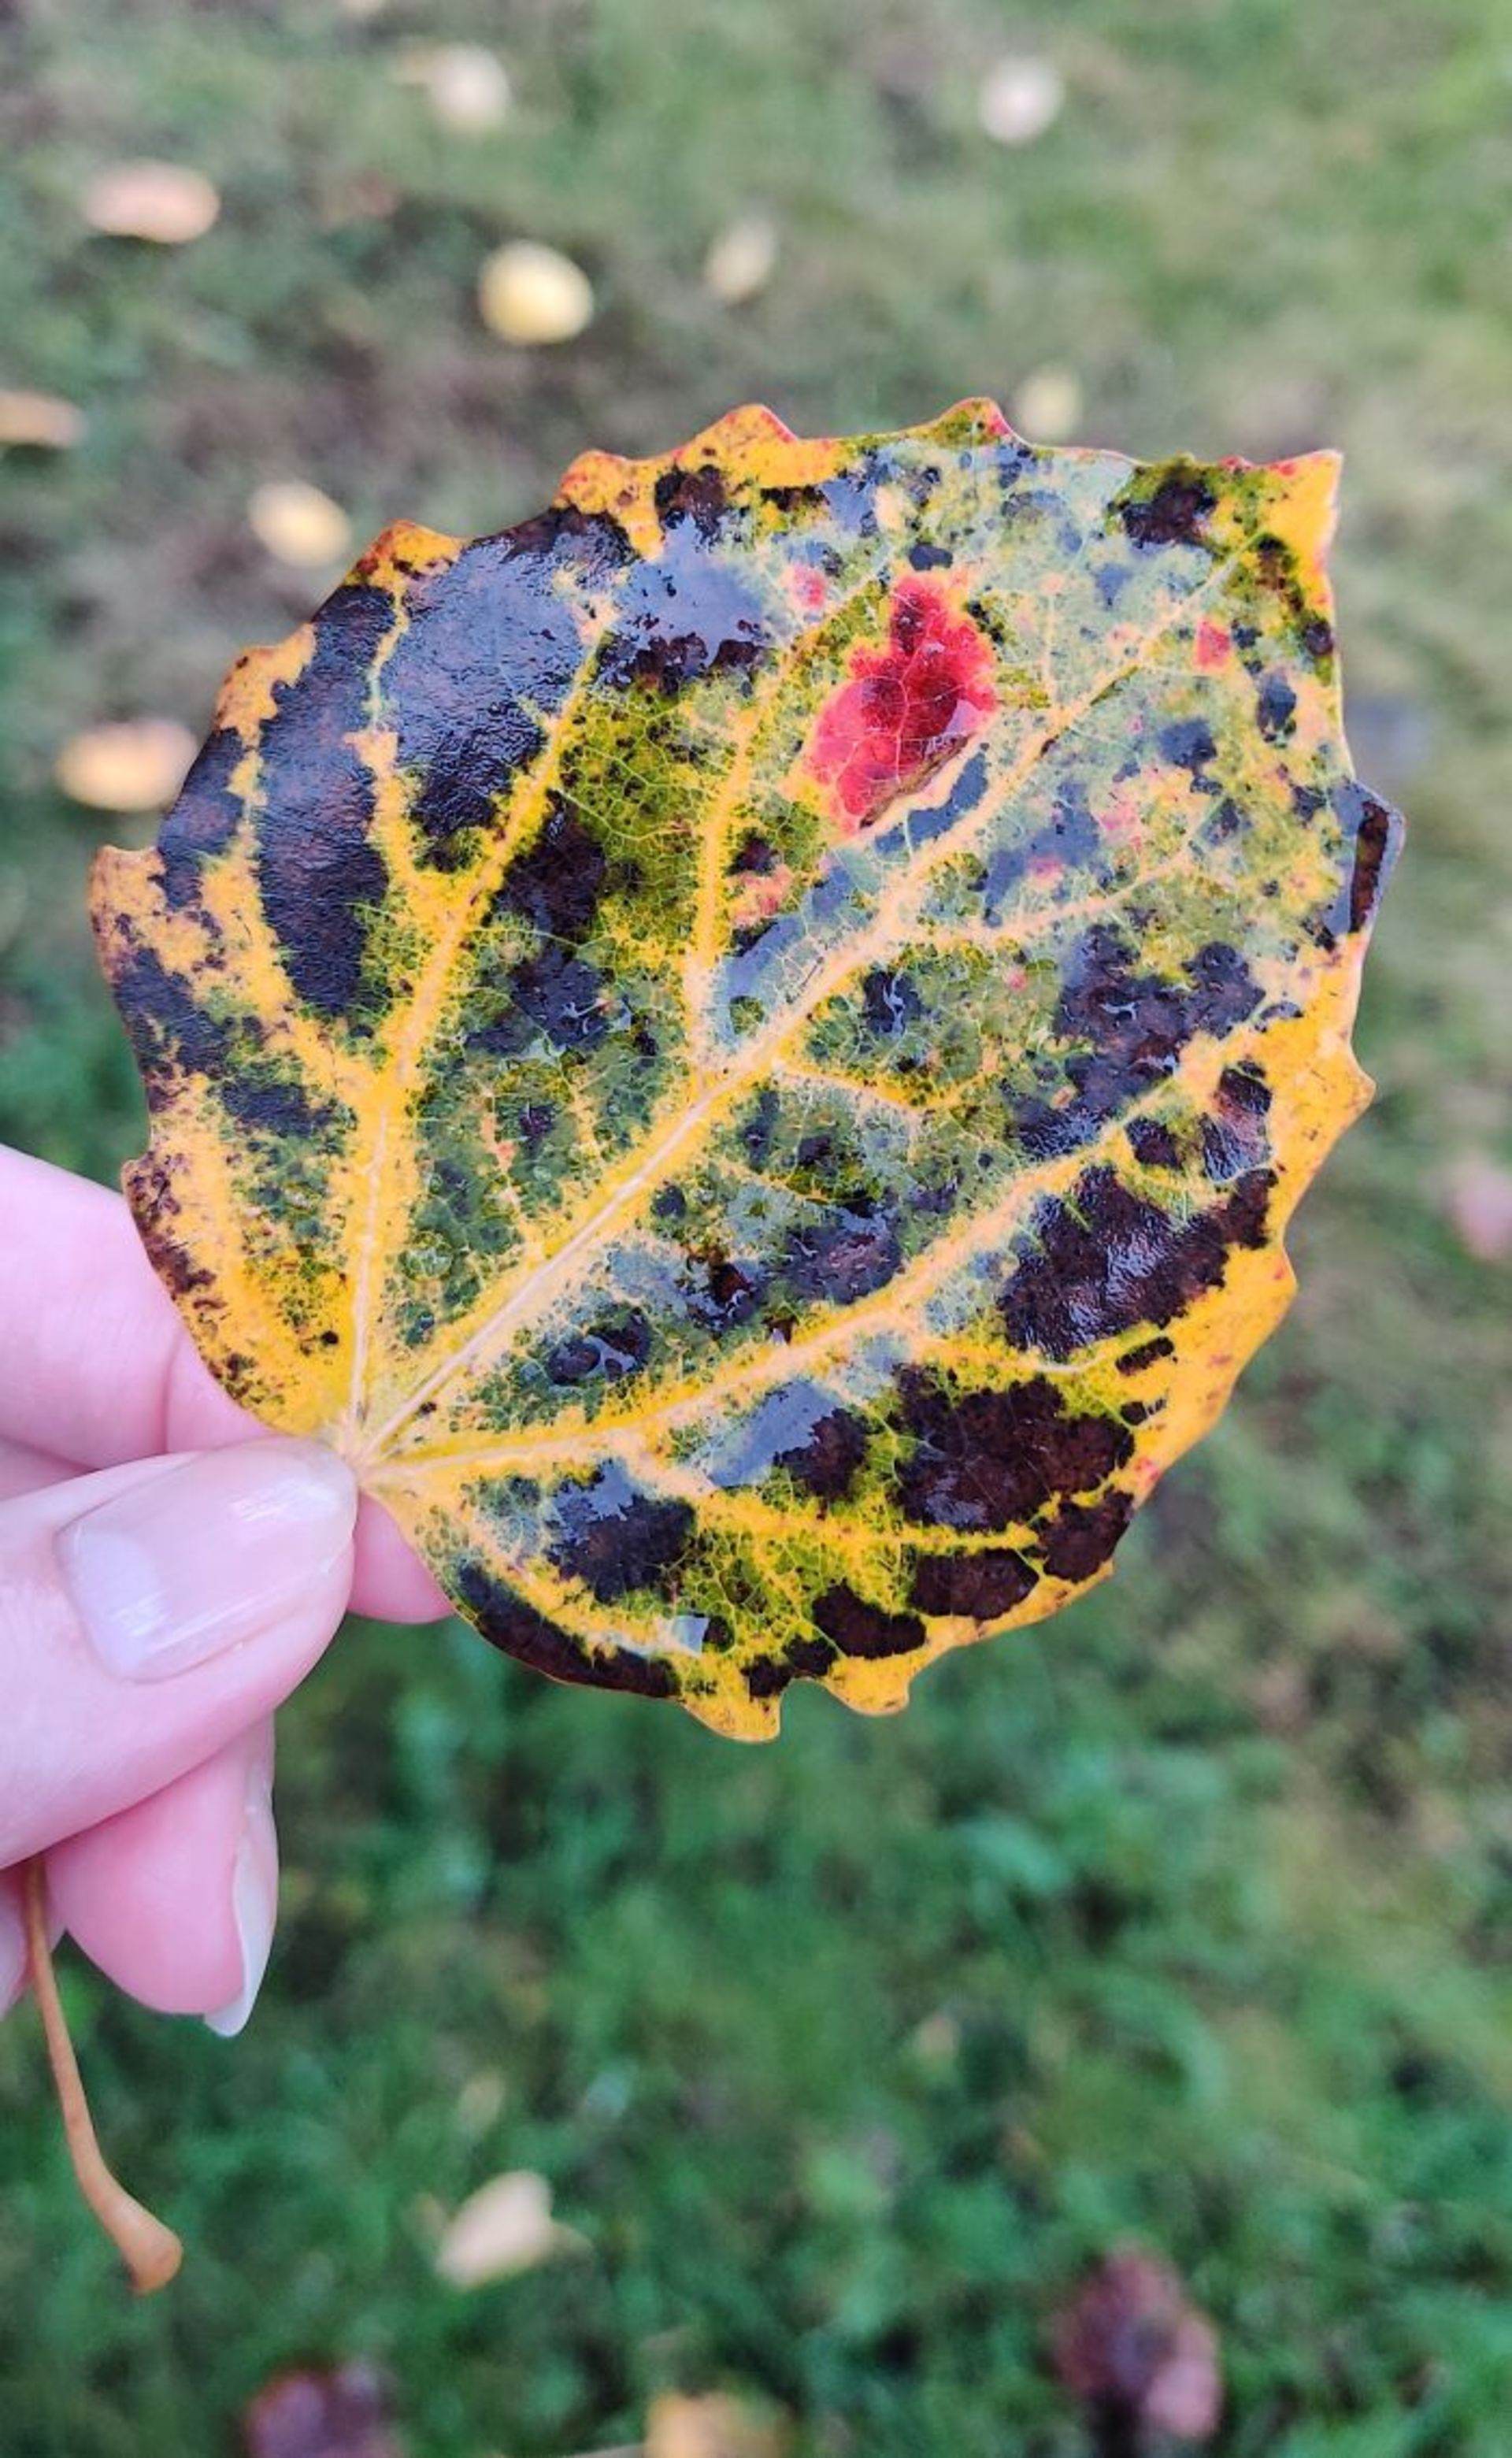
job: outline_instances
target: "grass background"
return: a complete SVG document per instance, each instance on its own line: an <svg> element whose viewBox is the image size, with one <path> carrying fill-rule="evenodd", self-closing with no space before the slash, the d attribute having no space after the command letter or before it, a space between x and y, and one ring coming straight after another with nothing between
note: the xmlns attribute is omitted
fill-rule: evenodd
<svg viewBox="0 0 1512 2458"><path fill-rule="evenodd" d="M138 1094L85 940L82 879L103 823L57 797L51 763L80 723L153 707L201 726L229 655L299 620L312 592L267 560L243 519L259 479L313 477L371 531L400 512L467 532L533 510L584 444L658 450L751 395L812 431L907 423L1056 361L1081 376L1085 438L1149 454L1346 448L1341 622L1361 771L1407 804L1414 833L1381 928L1359 1039L1382 1093L1308 1202L1295 1239L1303 1293L1217 1434L1171 1476L1105 1590L1055 1624L932 1672L905 1720L874 1726L798 1691L779 1747L745 1754L645 1703L555 1691L466 1635L354 1627L283 1722L286 1915L264 2003L239 2045L145 2015L73 1968L67 1989L108 2142L193 2247L175 2293L134 2308L71 2195L31 2022L0 2031L0 2450L5 2458L125 2458L232 2448L237 2408L272 2367L306 2351L372 2353L391 2367L417 2458L535 2458L632 2440L656 2387L723 2385L784 2413L800 2458L1074 2458L1084 2440L1043 2365L1045 2319L1089 2258L1132 2238L1177 2261L1223 2332L1229 2458L1505 2458L1512 2348L1511 1287L1446 1225L1444 1174L1467 1151L1512 1156L1507 676L1512 669L1512 18L1497 0L1069 0L1043 19L984 0L401 0L363 19L289 1L11 0L0 10L0 370L87 407L81 449L0 459L0 1134L106 1177L141 1137ZM427 2216L507 2167L542 2170L589 2253L466 2297L433 2277ZM594 276L602 313L579 343L532 355L489 338L472 304L479 258L521 233L565 245ZM142 152L202 166L226 200L214 233L177 254L87 237L77 199L91 169ZM391 69L414 36L497 42L518 103L495 135L447 138ZM1022 152L993 146L975 120L983 70L1024 45L1049 50L1068 80L1062 118ZM696 276L713 231L753 208L779 225L777 279L739 311L710 302Z"/></svg>

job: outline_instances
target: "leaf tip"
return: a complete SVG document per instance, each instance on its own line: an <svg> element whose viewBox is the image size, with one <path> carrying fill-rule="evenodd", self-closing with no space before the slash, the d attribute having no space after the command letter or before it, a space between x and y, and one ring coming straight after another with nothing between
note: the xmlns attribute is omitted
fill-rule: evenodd
<svg viewBox="0 0 1512 2458"><path fill-rule="evenodd" d="M1016 439L1014 429L1001 406L988 396L970 396L951 406L936 419L927 423L918 432L959 443L992 443Z"/></svg>
<svg viewBox="0 0 1512 2458"><path fill-rule="evenodd" d="M449 564L458 556L463 542L454 536L402 518L385 527L351 567L349 579L399 593L418 573Z"/></svg>
<svg viewBox="0 0 1512 2458"><path fill-rule="evenodd" d="M1272 474L1277 482L1277 494L1270 525L1308 564L1319 569L1326 558L1336 527L1342 457L1336 449L1323 448L1271 464Z"/></svg>

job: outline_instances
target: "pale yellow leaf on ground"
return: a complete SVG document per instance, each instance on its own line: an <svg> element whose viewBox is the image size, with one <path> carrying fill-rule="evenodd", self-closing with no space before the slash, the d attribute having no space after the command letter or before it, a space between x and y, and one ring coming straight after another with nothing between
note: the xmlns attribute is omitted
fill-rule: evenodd
<svg viewBox="0 0 1512 2458"><path fill-rule="evenodd" d="M582 333L595 313L591 283L580 266L555 249L533 241L513 241L491 253L480 270L478 293L480 311L486 325L507 342L526 346L563 343Z"/></svg>
<svg viewBox="0 0 1512 2458"><path fill-rule="evenodd" d="M435 2266L441 2276L458 2288L471 2288L528 2271L555 2257L583 2250L586 2240L552 2218L552 2191L547 2179L531 2171L519 2171L497 2176L466 2201L448 2221L435 2252Z"/></svg>
<svg viewBox="0 0 1512 2458"><path fill-rule="evenodd" d="M507 116L511 103L511 88L507 69L495 53L479 45L456 44L438 47L431 54L426 84L431 110L444 128L461 135L484 134L501 124Z"/></svg>
<svg viewBox="0 0 1512 2458"><path fill-rule="evenodd" d="M488 2131L502 2114L507 2091L505 2075L498 2069L485 2069L471 2075L459 2092L455 2111L459 2128L470 2138L476 2139Z"/></svg>
<svg viewBox="0 0 1512 2458"><path fill-rule="evenodd" d="M59 752L53 771L57 783L72 800L91 807L122 814L153 811L170 802L178 792L197 746L195 737L176 719L149 716L92 727L72 738Z"/></svg>
<svg viewBox="0 0 1512 2458"><path fill-rule="evenodd" d="M321 568L345 555L351 541L351 525L347 514L334 500L313 485L300 480L273 480L257 487L246 509L250 528L267 551L283 562L301 568Z"/></svg>
<svg viewBox="0 0 1512 2458"><path fill-rule="evenodd" d="M1014 424L1025 436L1036 442L1058 443L1073 437L1081 424L1085 406L1081 382L1073 369L1063 365L1048 364L1033 370L1022 383L1011 404Z"/></svg>
<svg viewBox="0 0 1512 2458"><path fill-rule="evenodd" d="M961 2042L960 2025L956 2017L946 2010L937 2010L923 2018L911 2035L910 2044L916 2054L928 2063L935 2065L949 2064L958 2053Z"/></svg>
<svg viewBox="0 0 1512 2458"><path fill-rule="evenodd" d="M1448 1184L1447 1204L1450 1219L1465 1250L1479 1261L1496 1263L1512 1260L1512 1171L1483 1155L1466 1155L1454 1165Z"/></svg>
<svg viewBox="0 0 1512 2458"><path fill-rule="evenodd" d="M35 391L0 389L0 447L9 445L65 449L79 444L86 430L85 415L76 406L60 397Z"/></svg>
<svg viewBox="0 0 1512 2458"><path fill-rule="evenodd" d="M725 305L739 305L759 294L769 283L776 269L778 248L777 229L769 217L751 215L736 219L715 236L708 248L703 268L703 285L710 295Z"/></svg>
<svg viewBox="0 0 1512 2458"><path fill-rule="evenodd" d="M219 193L205 175L190 167L149 159L124 161L103 169L89 181L83 198L84 217L93 229L105 235L134 238L167 246L185 244L200 237L216 223L220 208Z"/></svg>
<svg viewBox="0 0 1512 2458"><path fill-rule="evenodd" d="M779 2458L787 2444L779 2427L727 2395L687 2396L672 2392L656 2398L648 2413L645 2458Z"/></svg>
<svg viewBox="0 0 1512 2458"><path fill-rule="evenodd" d="M1059 115L1065 99L1065 84L1059 70L1048 60L1033 55L1009 55L999 60L983 80L978 98L979 118L985 133L999 143L1014 146L1029 143L1045 133Z"/></svg>

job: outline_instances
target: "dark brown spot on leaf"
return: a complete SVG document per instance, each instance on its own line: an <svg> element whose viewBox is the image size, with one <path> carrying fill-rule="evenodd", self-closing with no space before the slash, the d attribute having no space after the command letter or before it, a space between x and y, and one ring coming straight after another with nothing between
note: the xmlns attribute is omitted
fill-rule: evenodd
<svg viewBox="0 0 1512 2458"><path fill-rule="evenodd" d="M1125 1352L1117 1361L1117 1371L1126 1376L1132 1376L1175 1354L1175 1345L1170 1339L1162 1337L1145 1343Z"/></svg>
<svg viewBox="0 0 1512 2458"><path fill-rule="evenodd" d="M297 678L273 686L278 718L264 729L261 746L257 870L262 905L294 989L307 1004L324 1015L352 1017L360 1003L368 1010L387 1004L382 986L363 981L363 960L371 910L381 903L387 885L386 864L368 838L374 808L373 778L347 739L366 725L371 664L397 617L393 600L382 590L351 583L333 594L315 618L315 646Z"/></svg>
<svg viewBox="0 0 1512 2458"><path fill-rule="evenodd" d="M512 776L542 745L540 713L553 714L567 698L583 660L584 645L570 596L559 584L568 572L586 584L609 578L629 554L624 533L610 517L559 506L516 529L470 543L453 563L418 576L406 594L407 624L383 670L383 699L399 714L401 764L416 773L416 825L433 859L445 867L469 857L469 831L487 826Z"/></svg>
<svg viewBox="0 0 1512 2458"><path fill-rule="evenodd" d="M1141 1164L1150 1168L1174 1169L1181 1167L1180 1149L1170 1128L1154 1120L1141 1118L1130 1122L1128 1132L1130 1148Z"/></svg>
<svg viewBox="0 0 1512 2458"><path fill-rule="evenodd" d="M963 1615L984 1622L1011 1611L1034 1588L1039 1574L1021 1553L1005 1547L961 1554L921 1554L916 1557L909 1600L921 1613L931 1615Z"/></svg>
<svg viewBox="0 0 1512 2458"><path fill-rule="evenodd" d="M1129 1493L1114 1489L1091 1505L1066 1502L1041 1539L1045 1568L1055 1577L1070 1580L1087 1580L1111 1556L1132 1515L1133 1502Z"/></svg>
<svg viewBox="0 0 1512 2458"><path fill-rule="evenodd" d="M1056 1493L1090 1490L1129 1459L1133 1446L1126 1427L1108 1415L1068 1413L1056 1387L1043 1376L1003 1390L978 1389L956 1394L930 1373L910 1369L901 1379L903 1427L915 1437L915 1449L899 1471L900 1495L907 1516L922 1524L991 1531L1029 1521Z"/></svg>
<svg viewBox="0 0 1512 2458"><path fill-rule="evenodd" d="M690 519L705 541L715 539L730 504L725 478L715 465L706 463L695 469L673 467L657 479L654 490L655 509L664 525L669 527Z"/></svg>
<svg viewBox="0 0 1512 2458"><path fill-rule="evenodd" d="M803 1444L777 1453L776 1464L822 1502L839 1501L849 1492L867 1448L868 1430L865 1419L853 1410L839 1406L817 1421Z"/></svg>
<svg viewBox="0 0 1512 2458"><path fill-rule="evenodd" d="M553 1510L561 1533L549 1550L549 1557L566 1576L583 1581L600 1602L611 1603L638 1590L660 1588L685 1552L696 1524L692 1509L679 1499L657 1499L637 1489L618 1466L608 1466L587 1485L559 1489Z"/></svg>
<svg viewBox="0 0 1512 2458"><path fill-rule="evenodd" d="M1358 932L1369 927L1399 849L1400 820L1391 808L1355 781L1349 781L1335 793L1335 804L1346 832L1354 831L1354 859L1347 892L1335 918L1336 928Z"/></svg>
<svg viewBox="0 0 1512 2458"><path fill-rule="evenodd" d="M176 802L163 823L157 840L167 904L180 907L197 899L204 860L225 849L233 838L241 811L239 800L231 792L229 780L245 753L241 738L232 729L224 728L211 734L190 769Z"/></svg>
<svg viewBox="0 0 1512 2458"><path fill-rule="evenodd" d="M507 867L498 896L498 905L528 919L544 936L576 944L586 936L593 918L608 866L601 844L569 802L556 795L536 841Z"/></svg>
<svg viewBox="0 0 1512 2458"><path fill-rule="evenodd" d="M1271 1180L1269 1172L1249 1172L1223 1203L1183 1221L1134 1195L1105 1165L1083 1175L1070 1200L1041 1206L1012 1280L1000 1302L1005 1326L1016 1346L1064 1360L1113 1334L1146 1323L1164 1327L1177 1319L1198 1297L1222 1282L1231 1247L1263 1243Z"/></svg>
<svg viewBox="0 0 1512 2458"><path fill-rule="evenodd" d="M1117 508L1129 537L1138 548L1149 549L1179 544L1208 545L1202 524L1214 508L1215 497L1194 465L1177 461L1142 477L1137 493L1127 497Z"/></svg>
<svg viewBox="0 0 1512 2458"><path fill-rule="evenodd" d="M700 532L696 521L678 520L666 531L660 556L633 567L622 594L617 630L601 653L600 671L610 686L639 683L669 697L714 672L742 672L756 663L764 653L769 634L763 605L730 554L717 552Z"/></svg>
<svg viewBox="0 0 1512 2458"><path fill-rule="evenodd" d="M876 1659L909 1653L924 1645L926 1636L922 1623L911 1614L893 1614L865 1601L845 1584L836 1584L816 1599L812 1614L817 1625L843 1655Z"/></svg>
<svg viewBox="0 0 1512 2458"><path fill-rule="evenodd" d="M784 1283L798 1300L825 1304L848 1305L884 1286L900 1266L901 1249L897 1233L890 1219L847 1212L833 1225L789 1233L781 1268Z"/></svg>
<svg viewBox="0 0 1512 2458"><path fill-rule="evenodd" d="M1272 672L1262 677L1256 693L1256 719L1262 738L1270 743L1287 739L1295 730L1295 692L1281 673Z"/></svg>
<svg viewBox="0 0 1512 2458"><path fill-rule="evenodd" d="M501 1581L481 1558L465 1558L453 1573L453 1584L475 1626L495 1647L560 1681L611 1688L656 1698L674 1697L677 1686L669 1663L660 1657L643 1657L626 1650L590 1650L574 1636L548 1619Z"/></svg>
<svg viewBox="0 0 1512 2458"><path fill-rule="evenodd" d="M547 1370L557 1385L572 1386L598 1382L613 1383L624 1380L644 1365L651 1350L652 1327L644 1315L634 1310L609 1316L588 1325L558 1344L547 1353Z"/></svg>

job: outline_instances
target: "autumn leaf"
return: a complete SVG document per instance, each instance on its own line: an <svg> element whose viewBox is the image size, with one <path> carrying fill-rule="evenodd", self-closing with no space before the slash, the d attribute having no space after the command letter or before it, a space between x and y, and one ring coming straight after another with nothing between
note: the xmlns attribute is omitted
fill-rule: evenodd
<svg viewBox="0 0 1512 2458"><path fill-rule="evenodd" d="M480 270L478 287L479 307L484 323L502 338L521 347L560 344L577 337L591 321L596 302L589 278L574 261L553 248L532 241L510 242L490 254Z"/></svg>
<svg viewBox="0 0 1512 2458"><path fill-rule="evenodd" d="M647 2420L644 2458L784 2458L789 2439L777 2423L758 2415L741 2402L720 2393L694 2397L667 2391L652 2402Z"/></svg>
<svg viewBox="0 0 1512 2458"><path fill-rule="evenodd" d="M1081 382L1072 368L1053 364L1035 368L1025 379L1013 398L1012 410L1021 430L1037 441L1057 442L1069 438L1082 423L1085 406Z"/></svg>
<svg viewBox="0 0 1512 2458"><path fill-rule="evenodd" d="M102 235L131 238L163 246L184 245L203 236L219 218L220 198L213 183L202 173L185 166L146 159L121 162L101 170L87 183L82 201L85 219Z"/></svg>
<svg viewBox="0 0 1512 2458"><path fill-rule="evenodd" d="M1481 1262L1497 1263L1512 1260L1512 1172L1484 1154L1462 1155L1449 1175L1446 1210L1464 1250Z"/></svg>
<svg viewBox="0 0 1512 2458"><path fill-rule="evenodd" d="M264 2385L242 2412L241 2437L246 2458L404 2458L404 2446L392 2423L388 2384L373 2365L359 2359L335 2364L302 2366L280 2373Z"/></svg>
<svg viewBox="0 0 1512 2458"><path fill-rule="evenodd" d="M710 242L703 264L703 284L709 295L724 305L745 304L758 295L769 283L777 266L779 240L774 223L765 216L752 214L727 224Z"/></svg>
<svg viewBox="0 0 1512 2458"><path fill-rule="evenodd" d="M1336 461L1155 465L1020 443L989 404L968 404L905 434L810 443L750 408L659 462L586 454L542 517L467 544L404 523L384 533L309 624L232 670L211 736L154 851L101 856L93 898L99 946L149 1089L153 1142L125 1178L141 1235L213 1370L262 1420L336 1445L490 1640L554 1677L673 1698L725 1733L766 1736L794 1679L816 1679L868 1713L901 1707L920 1668L967 1640L1052 1614L1103 1575L1133 1510L1214 1416L1294 1290L1282 1238L1296 1199L1370 1090L1349 1049L1361 956L1398 824L1348 769L1324 554L1333 521Z"/></svg>
<svg viewBox="0 0 1512 2458"><path fill-rule="evenodd" d="M116 813L159 811L176 796L197 751L193 736L178 721L155 715L98 724L72 738L60 750L54 767L55 781L70 798L86 805Z"/></svg>
<svg viewBox="0 0 1512 2458"><path fill-rule="evenodd" d="M350 549L351 525L343 509L312 484L299 480L270 480L256 488L247 507L248 523L259 542L273 556L294 567L330 567Z"/></svg>
<svg viewBox="0 0 1512 2458"><path fill-rule="evenodd" d="M19 446L51 450L67 450L81 443L88 425L83 411L72 403L55 395L23 390L0 389L0 448Z"/></svg>
<svg viewBox="0 0 1512 2458"><path fill-rule="evenodd" d="M466 43L438 46L419 46L397 64L395 73L405 82L419 85L425 91L435 118L450 133L467 136L480 135L501 125L511 106L511 90L507 69L496 54L483 47Z"/></svg>
<svg viewBox="0 0 1512 2458"><path fill-rule="evenodd" d="M1060 72L1050 61L1034 55L1013 56L999 59L983 82L978 96L979 118L985 133L1003 145L1019 146L1031 143L1050 127L1059 115L1065 102L1065 85Z"/></svg>
<svg viewBox="0 0 1512 2458"><path fill-rule="evenodd" d="M445 2223L435 2252L437 2271L454 2286L469 2289L531 2269L563 2254L583 2252L586 2239L553 2218L551 2187L545 2178L531 2171L515 2171L494 2177L470 2197Z"/></svg>
<svg viewBox="0 0 1512 2458"><path fill-rule="evenodd" d="M1217 2429L1223 2406L1217 2334L1210 2321L1190 2301L1179 2278L1169 2265L1139 2250L1128 2249L1110 2255L1084 2282L1054 2322L1050 2347L1056 2373L1067 2389L1084 2406L1094 2427L1098 2451L1133 2453L1146 2446L1146 2434L1159 2434L1188 2443L1206 2443Z"/></svg>

